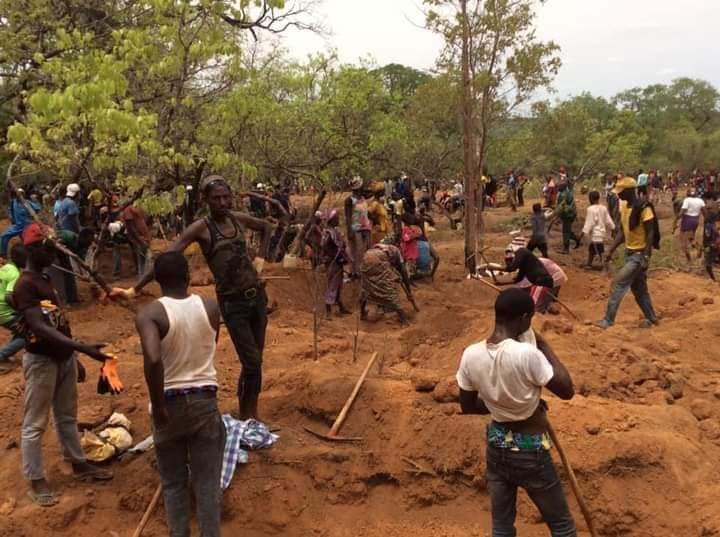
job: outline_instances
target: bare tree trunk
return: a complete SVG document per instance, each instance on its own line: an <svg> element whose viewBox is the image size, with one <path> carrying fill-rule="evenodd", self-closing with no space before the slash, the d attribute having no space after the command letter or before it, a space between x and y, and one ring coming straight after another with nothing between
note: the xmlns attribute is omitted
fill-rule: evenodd
<svg viewBox="0 0 720 537"><path fill-rule="evenodd" d="M474 126L474 107L470 61L470 44L471 39L467 6L467 0L460 0L461 15L463 28L462 35L462 52L461 56L462 70L462 86L463 92L462 102L464 170L464 193L465 197L464 232L464 251L466 268L473 274L476 269L475 253L477 248L476 241L477 209L477 187L475 159L476 153Z"/></svg>

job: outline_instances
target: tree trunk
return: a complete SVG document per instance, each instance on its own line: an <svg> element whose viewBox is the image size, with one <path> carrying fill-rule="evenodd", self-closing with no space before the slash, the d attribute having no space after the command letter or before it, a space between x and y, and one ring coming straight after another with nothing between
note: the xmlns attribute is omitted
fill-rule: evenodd
<svg viewBox="0 0 720 537"><path fill-rule="evenodd" d="M464 193L465 197L464 228L464 242L465 264L469 272L476 273L476 232L478 199L476 173L476 148L474 128L474 107L470 61L470 42L471 38L467 8L467 0L460 0L462 24L462 52L461 56L462 70L462 91L463 144L464 162Z"/></svg>

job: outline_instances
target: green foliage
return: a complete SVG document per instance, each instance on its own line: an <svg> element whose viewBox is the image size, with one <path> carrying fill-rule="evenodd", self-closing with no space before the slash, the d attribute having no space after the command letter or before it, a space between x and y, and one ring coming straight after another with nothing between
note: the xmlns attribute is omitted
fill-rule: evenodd
<svg viewBox="0 0 720 537"><path fill-rule="evenodd" d="M428 0L428 26L442 33L448 44L438 63L438 73L428 74L403 65L342 65L333 55L317 55L303 62L291 61L281 49L262 50L254 46L250 32L283 29L285 22L308 27L299 3L276 0L132 0L64 0L0 0L0 124L5 152L0 154L0 165L5 166L15 152L23 157L16 170L62 182L94 180L107 188L120 186L132 192L145 185L144 207L152 214L166 213L183 201L185 183L196 186L204 172L220 173L242 189L259 180L277 184L294 179L337 187L353 174L375 180L405 172L418 179L451 179L463 172L463 95L458 63L461 28L448 0ZM556 103L542 102L521 114L517 113L537 88L548 84L559 66L556 44L536 40L531 2L502 0L468 3L484 7L472 16L472 91L475 107L473 129L487 152L487 163L493 174L515 167L539 175L563 166L586 175L645 167L677 168L716 167L720 157L720 119L718 91L703 80L679 79L670 84L630 89L610 101L585 94Z"/></svg>

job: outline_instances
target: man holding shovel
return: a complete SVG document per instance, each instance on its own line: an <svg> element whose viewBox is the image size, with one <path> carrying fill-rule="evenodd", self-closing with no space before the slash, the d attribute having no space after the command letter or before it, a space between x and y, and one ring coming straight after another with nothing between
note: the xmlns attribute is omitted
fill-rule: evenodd
<svg viewBox="0 0 720 537"><path fill-rule="evenodd" d="M457 375L457 381L460 388L460 403L463 414L491 414L492 420L487 428L486 480L491 500L493 537L512 537L516 535L515 527L517 487L524 488L541 513L553 537L576 537L576 531L567 501L550 454L551 445L545 403L541 399L541 390L545 387L562 399L569 400L575 393L569 372L545 340L530 328L535 309L531 296L520 289L512 288L501 292L495 303L495 325L493 333L487 340L470 346L464 351Z"/></svg>
<svg viewBox="0 0 720 537"><path fill-rule="evenodd" d="M214 276L220 309L227 328L242 364L242 370L238 385L239 419L258 418L258 400L262 382L262 360L267 322L267 296L258 276L263 268L273 230L269 222L232 210L233 199L230 187L223 177L214 175L205 178L201 183L201 191L208 205L210 215L196 221L184 230L168 251L182 252L191 244L197 242L200 246L209 267ZM149 271L130 289L114 289L110 297L132 298L155 277L151 266ZM249 256L245 227L262 233L261 246L257 256L252 262Z"/></svg>

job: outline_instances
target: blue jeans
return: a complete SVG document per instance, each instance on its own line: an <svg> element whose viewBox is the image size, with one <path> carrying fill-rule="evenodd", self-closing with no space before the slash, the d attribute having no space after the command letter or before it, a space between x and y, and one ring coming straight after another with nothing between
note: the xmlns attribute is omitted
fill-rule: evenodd
<svg viewBox="0 0 720 537"><path fill-rule="evenodd" d="M170 422L165 427L153 430L156 454L163 490L164 502L170 537L190 537L190 507L189 486L191 482L195 499L198 524L202 537L220 537L221 485L221 474L225 440L225 429L219 412L215 393L205 392L184 395L165 400Z"/></svg>
<svg viewBox="0 0 720 537"><path fill-rule="evenodd" d="M24 339L16 335L16 325L20 317L17 314L4 324L2 326L11 332L11 340L0 349L0 362L7 361L25 347L26 343Z"/></svg>
<svg viewBox="0 0 720 537"><path fill-rule="evenodd" d="M605 316L605 320L608 325L613 325L620 305L628 290L632 290L635 300L648 321L656 323L657 317L653 307L647 284L647 268L643 268L644 261L642 253L626 250L625 255L625 264L614 276Z"/></svg>
<svg viewBox="0 0 720 537"><path fill-rule="evenodd" d="M553 537L576 537L576 529L559 479L549 451L515 451L488 446L486 454L487 461L486 478L491 501L492 517L492 537L515 537L517 533L515 528L517 488L522 487L539 510Z"/></svg>

